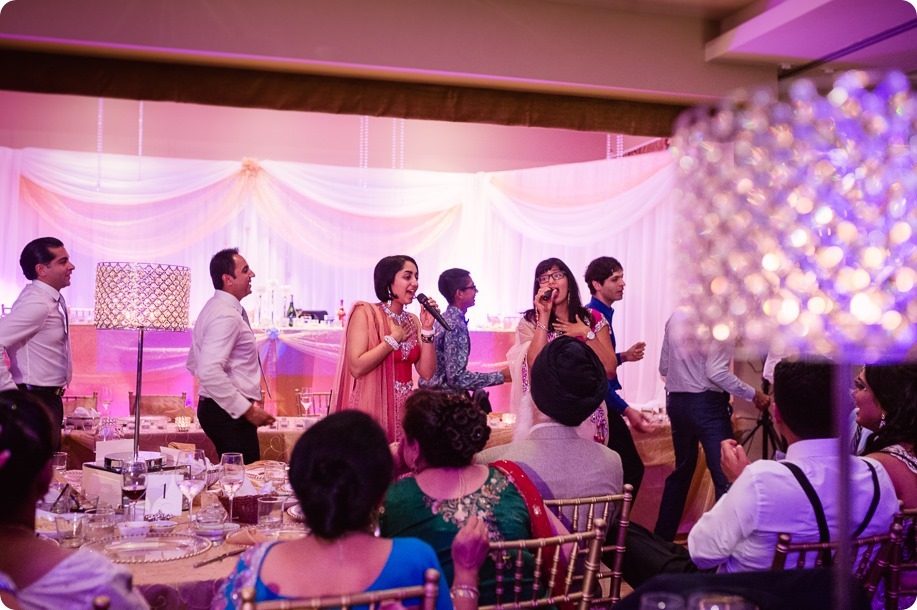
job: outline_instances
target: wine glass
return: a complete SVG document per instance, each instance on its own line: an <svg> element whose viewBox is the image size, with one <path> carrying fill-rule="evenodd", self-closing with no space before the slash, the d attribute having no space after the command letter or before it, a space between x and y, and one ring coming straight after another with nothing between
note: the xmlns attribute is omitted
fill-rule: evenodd
<svg viewBox="0 0 917 610"><path fill-rule="evenodd" d="M202 492L206 484L207 476L206 458L202 449L192 451L180 451L178 459L178 466L183 469L182 478L178 483L178 486L185 498L187 498L189 503L189 520L193 514L193 504L194 498Z"/></svg>
<svg viewBox="0 0 917 610"><path fill-rule="evenodd" d="M301 388L299 396L302 416L312 415L312 408L313 400L311 388Z"/></svg>
<svg viewBox="0 0 917 610"><path fill-rule="evenodd" d="M264 475L265 481L271 483L275 494L281 494L281 490L286 482L285 464L281 462L271 461L264 464Z"/></svg>
<svg viewBox="0 0 917 610"><path fill-rule="evenodd" d="M222 454L221 461L223 472L220 482L223 492L228 496L230 501L229 522L232 523L233 519L233 501L235 493L240 489L244 481L245 473L243 458L241 453L230 452Z"/></svg>
<svg viewBox="0 0 917 610"><path fill-rule="evenodd" d="M101 417L108 417L110 414L110 408L113 400L110 386L105 385L100 390L99 399L101 403L102 409L100 413Z"/></svg>
<svg viewBox="0 0 917 610"><path fill-rule="evenodd" d="M133 458L122 464L121 472L122 476L122 493L130 501L130 520L137 520L137 502L145 493L147 486L147 479L148 469L146 461L135 455Z"/></svg>

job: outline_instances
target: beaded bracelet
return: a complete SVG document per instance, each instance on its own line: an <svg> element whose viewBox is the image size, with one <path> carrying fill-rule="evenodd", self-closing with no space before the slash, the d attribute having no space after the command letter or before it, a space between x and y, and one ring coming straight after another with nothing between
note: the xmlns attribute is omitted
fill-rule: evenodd
<svg viewBox="0 0 917 610"><path fill-rule="evenodd" d="M478 599L479 595L479 591L478 588L468 585L454 585L450 590L453 599L457 598Z"/></svg>
<svg viewBox="0 0 917 610"><path fill-rule="evenodd" d="M428 337L433 337L435 333L436 332L432 329L426 330L428 329L421 329L420 333L422 337L423 336Z"/></svg>
<svg viewBox="0 0 917 610"><path fill-rule="evenodd" d="M395 340L391 335L387 335L382 338L393 350L397 350L400 346L399 342Z"/></svg>
<svg viewBox="0 0 917 610"><path fill-rule="evenodd" d="M539 328L543 330L547 333L551 332L550 331L548 328L539 322L536 322L537 329L538 328Z"/></svg>

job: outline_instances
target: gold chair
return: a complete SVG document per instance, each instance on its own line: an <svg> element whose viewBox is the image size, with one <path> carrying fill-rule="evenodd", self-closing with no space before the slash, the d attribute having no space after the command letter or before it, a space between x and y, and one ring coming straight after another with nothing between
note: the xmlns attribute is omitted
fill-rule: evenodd
<svg viewBox="0 0 917 610"><path fill-rule="evenodd" d="M323 417L328 415L331 402L332 391L326 392L313 392L312 397L313 401L312 406L312 413Z"/></svg>
<svg viewBox="0 0 917 610"><path fill-rule="evenodd" d="M898 608L899 599L905 596L917 596L917 557L913 556L906 562L902 560L902 553L905 548L909 548L913 552L917 547L917 508L903 510L896 521L902 525L902 530L892 550L889 562L885 593L885 608L894 610Z"/></svg>
<svg viewBox="0 0 917 610"><path fill-rule="evenodd" d="M596 579L601 561L601 550L606 531L606 522L598 517L594 522L592 530L545 538L490 542L491 555L496 557L495 605L480 606L479 610L498 610L546 607L552 606L571 607L576 604L578 610L587 610L593 598L597 583ZM524 583L527 578L533 583L530 596L524 594ZM569 547L578 550L570 553L566 568L563 567L566 555L564 550ZM534 565L527 568L526 557L529 553L534 554ZM586 544L586 553L578 552L579 546Z"/></svg>
<svg viewBox="0 0 917 610"><path fill-rule="evenodd" d="M172 420L179 416L186 416L194 419L196 415L194 410L185 406L188 393L184 392L180 395L141 395L141 415L163 415L168 417ZM130 415L134 415L135 408L135 394L129 391L129 411Z"/></svg>
<svg viewBox="0 0 917 610"><path fill-rule="evenodd" d="M75 409L81 407L96 410L98 405L98 392L93 392L92 395L65 395L61 398L63 405L64 415L71 415Z"/></svg>
<svg viewBox="0 0 917 610"><path fill-rule="evenodd" d="M887 575L887 568L892 557L893 551L901 536L902 526L900 517L896 516L888 532L884 534L851 539L852 575L866 591L870 599L875 593L882 578ZM838 545L837 541L810 543L792 543L790 533L779 533L771 571L781 571L786 567L788 554L798 553L794 568L801 569L806 567L811 553L815 553L814 567L818 568L832 564Z"/></svg>
<svg viewBox="0 0 917 610"><path fill-rule="evenodd" d="M371 610L378 608L382 603L412 599L420 599L420 610L434 610L439 592L439 571L431 568L425 572L423 585L412 586L371 592L363 592L347 595L327 596L286 600L267 601L258 603L254 602L255 590L251 587L246 587L241 592L242 603L241 610L315 610L329 608L340 608L344 610L355 606L368 605Z"/></svg>
<svg viewBox="0 0 917 610"><path fill-rule="evenodd" d="M597 580L602 586L602 595L593 599L591 603L593 607L598 606L612 605L618 602L621 596L622 570L626 533L629 522L629 514L633 502L632 485L626 484L622 494L565 499L545 499L544 504L573 532L588 531L593 529L595 520L600 519L612 524L612 518L616 516L611 531L614 538L614 544L602 544L602 564L597 575ZM581 544L578 553L587 553L587 548ZM612 513L612 506L616 507L616 512Z"/></svg>

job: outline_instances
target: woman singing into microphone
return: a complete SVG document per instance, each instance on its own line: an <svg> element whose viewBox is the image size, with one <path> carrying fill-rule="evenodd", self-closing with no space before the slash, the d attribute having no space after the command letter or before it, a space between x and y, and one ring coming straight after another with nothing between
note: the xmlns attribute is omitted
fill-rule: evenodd
<svg viewBox="0 0 917 610"><path fill-rule="evenodd" d="M401 438L402 407L413 389L412 364L422 379L430 379L435 372L436 360L433 342L434 316L422 307L420 319L403 308L414 300L418 287L418 269L415 259L405 255L385 256L374 268L374 288L380 303L357 302L351 310L335 378L332 412L356 408L373 416L385 431L390 443ZM431 298L429 305L438 310L436 303Z"/></svg>
<svg viewBox="0 0 917 610"><path fill-rule="evenodd" d="M607 322L601 313L585 308L582 304L577 284L568 266L558 258L549 258L539 263L536 268L533 289L533 308L526 311L516 330L515 343L507 355L511 368L513 383L511 394L511 407L517 415L514 440L524 438L532 424L532 412L534 408L529 392L529 368L546 344L561 335L568 335L586 343L599 357L610 380L616 376L617 361L611 341ZM579 427L580 436L605 443L607 435L607 422L605 403Z"/></svg>

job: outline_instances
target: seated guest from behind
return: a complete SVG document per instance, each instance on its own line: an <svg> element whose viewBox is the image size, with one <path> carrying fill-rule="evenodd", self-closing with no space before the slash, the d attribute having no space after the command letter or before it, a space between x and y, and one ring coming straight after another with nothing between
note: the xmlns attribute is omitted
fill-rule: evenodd
<svg viewBox="0 0 917 610"><path fill-rule="evenodd" d="M838 529L839 440L833 435L832 364L825 361L783 360L775 367L774 412L776 425L789 444L785 461L760 460L750 464L742 447L730 439L722 443L722 467L732 485L711 510L702 516L689 533L687 554L680 546L660 542L635 529L629 528L623 578L636 587L654 574L664 571L695 571L699 568L728 573L770 569L779 533L790 533L793 542L837 541L841 535L870 536L887 532L899 507L893 485L885 469L874 459L849 456L850 531L842 534ZM821 534L816 516L819 512L824 515L828 530ZM805 490L809 484L815 499L811 502Z"/></svg>
<svg viewBox="0 0 917 610"><path fill-rule="evenodd" d="M381 529L384 536L412 536L427 542L435 549L448 581L452 581L454 566L448 550L456 534L475 515L483 519L490 541L526 539L530 536L529 514L523 498L507 477L495 468L472 463L473 456L485 446L490 434L485 415L466 395L428 390L417 390L407 399L403 424L404 438L400 451L413 476L404 478L392 485L385 500ZM492 559L488 559L481 568L481 604L494 603L495 566Z"/></svg>
<svg viewBox="0 0 917 610"><path fill-rule="evenodd" d="M484 387L498 385L510 380L508 367L500 372L484 373L467 371L467 366L470 353L470 337L465 316L468 309L474 305L478 291L468 271L462 269L455 268L444 271L440 276L438 284L439 290L449 304L442 316L452 329L447 332L439 322L435 322L435 331L434 344L436 352L436 371L429 381L421 380L419 384L421 388L462 391L473 391Z"/></svg>
<svg viewBox="0 0 917 610"><path fill-rule="evenodd" d="M116 565L100 554L83 549L75 551L64 549L35 535L35 505L45 494L53 477L51 458L54 451L51 416L47 408L32 396L22 391L12 390L0 392L0 486L3 495L0 504L0 582L11 582L18 605L25 609L52 608L91 608L93 599L101 594L110 597L112 609L145 609L149 607L138 591L132 589L131 574L127 569Z"/></svg>
<svg viewBox="0 0 917 610"><path fill-rule="evenodd" d="M266 543L252 548L243 555L225 587L225 607L238 608L242 587L254 587L257 601L348 594L423 584L425 571L431 567L443 573L436 555L428 544L414 538L380 538L375 536L379 508L393 474L393 460L382 428L366 413L349 410L331 415L308 429L295 446L290 465L290 481L312 535L298 540ZM477 587L477 572L488 550L483 525L476 519L470 519L451 550L455 565L455 587L466 593ZM441 576L437 610L447 610L453 607L445 579ZM467 610L477 607L475 598L458 594L455 607Z"/></svg>
<svg viewBox="0 0 917 610"><path fill-rule="evenodd" d="M623 485L623 472L620 458L616 452L593 441L584 439L577 434L577 427L590 416L603 401L607 390L607 380L601 360L586 344L569 337L559 337L546 345L535 360L531 370L531 394L536 408L532 427L524 438L508 444L487 449L476 456L475 461L482 464L504 459L516 462L535 484L543 498L573 498L622 493ZM569 528L573 510L570 506L565 524Z"/></svg>

